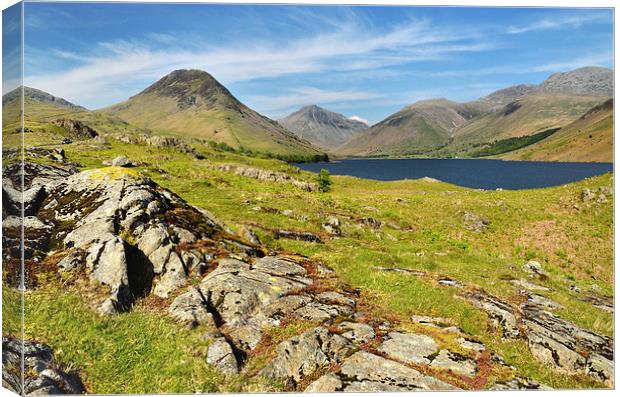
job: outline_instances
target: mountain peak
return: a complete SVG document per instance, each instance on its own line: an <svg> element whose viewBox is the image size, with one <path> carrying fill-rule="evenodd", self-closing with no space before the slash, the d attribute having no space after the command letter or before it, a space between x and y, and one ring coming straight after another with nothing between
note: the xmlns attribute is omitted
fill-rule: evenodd
<svg viewBox="0 0 620 397"><path fill-rule="evenodd" d="M206 71L195 69L179 69L171 72L135 96L146 95L154 95L175 98L180 109L184 109L194 106L223 107L235 109L239 109L241 104L229 91L210 74Z"/></svg>
<svg viewBox="0 0 620 397"><path fill-rule="evenodd" d="M327 150L332 150L343 143L353 135L368 127L367 124L357 120L348 118L341 114L323 108L317 105L308 105L303 107L286 117L279 120L280 124L297 135Z"/></svg>
<svg viewBox="0 0 620 397"><path fill-rule="evenodd" d="M598 95L613 96L613 70L602 67L588 66L566 72L559 72L553 74L539 86L540 91L546 92L565 93L588 95Z"/></svg>

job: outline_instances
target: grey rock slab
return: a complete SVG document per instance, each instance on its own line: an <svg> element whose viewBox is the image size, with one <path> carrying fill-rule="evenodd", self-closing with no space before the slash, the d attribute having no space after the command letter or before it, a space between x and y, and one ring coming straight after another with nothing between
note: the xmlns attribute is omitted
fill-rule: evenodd
<svg viewBox="0 0 620 397"><path fill-rule="evenodd" d="M477 371L477 367L474 361L470 359L448 351L449 350L441 350L437 356L432 361L430 365L436 368L448 370L456 374L463 375L471 377L475 375Z"/></svg>
<svg viewBox="0 0 620 397"><path fill-rule="evenodd" d="M340 362L353 346L344 338L338 335L330 334L326 328L318 327L289 339L279 344L276 348L276 357L259 373L264 376L290 381L297 383L318 369L333 362Z"/></svg>
<svg viewBox="0 0 620 397"><path fill-rule="evenodd" d="M366 381L373 382L377 382L386 386L396 386L408 390L456 390L455 387L440 380L429 376L424 375L417 371L404 365L364 351L359 351L348 358L342 365L340 370L340 374L352 383Z"/></svg>
<svg viewBox="0 0 620 397"><path fill-rule="evenodd" d="M183 263L177 253L173 251L170 254L165 266L165 270L153 289L153 293L158 296L166 299L171 292L185 285L187 281L187 273Z"/></svg>
<svg viewBox="0 0 620 397"><path fill-rule="evenodd" d="M563 306L552 300L544 296L537 294L531 293L527 293L527 299L529 303L546 309L558 309L563 308Z"/></svg>
<svg viewBox="0 0 620 397"><path fill-rule="evenodd" d="M513 285L514 285L521 288L532 291L547 291L550 289L549 288L536 284L524 279L514 279L510 281Z"/></svg>
<svg viewBox="0 0 620 397"><path fill-rule="evenodd" d="M290 260L272 256L267 256L257 260L252 266L253 270L263 272L270 275L286 277L297 276L306 276L307 272L305 268Z"/></svg>
<svg viewBox="0 0 620 397"><path fill-rule="evenodd" d="M429 336L420 334L408 334L396 332L392 332L388 334L388 339L379 346L379 351L390 357L406 363L417 364L426 364L430 363L429 357L436 353L438 349L437 344L434 339Z"/></svg>
<svg viewBox="0 0 620 397"><path fill-rule="evenodd" d="M520 336L520 332L518 325L517 318L515 314L515 309L506 303L481 291L472 291L463 295L468 300L475 306L486 312L490 318L503 332L504 337L511 338L516 338Z"/></svg>
<svg viewBox="0 0 620 397"><path fill-rule="evenodd" d="M362 344L367 342L375 338L376 334L373 328L367 324L361 323L347 322L343 322L337 325L337 329L343 332L341 335L355 343Z"/></svg>
<svg viewBox="0 0 620 397"><path fill-rule="evenodd" d="M229 374L235 374L239 372L239 366L231 345L222 337L216 339L208 346L207 359L207 363L215 366L224 373Z"/></svg>
<svg viewBox="0 0 620 397"><path fill-rule="evenodd" d="M91 278L111 287L112 288L117 288L123 285L128 285L127 262L123 243L121 239L115 236L111 236L102 246L98 254L99 255L91 275Z"/></svg>
<svg viewBox="0 0 620 397"><path fill-rule="evenodd" d="M216 326L212 313L209 312L207 302L198 289L192 287L185 293L175 298L169 308L168 311L172 317L181 322L192 326L199 325Z"/></svg>
<svg viewBox="0 0 620 397"><path fill-rule="evenodd" d="M329 392L340 391L343 386L342 382L339 377L333 374L327 374L322 376L318 379L311 383L303 392L310 393L325 393Z"/></svg>
<svg viewBox="0 0 620 397"><path fill-rule="evenodd" d="M356 301L338 292L334 291L327 291L319 294L317 297L321 302L335 304L343 306L354 306Z"/></svg>
<svg viewBox="0 0 620 397"><path fill-rule="evenodd" d="M469 350L480 352L484 351L486 347L481 343L477 341L472 340L465 338L459 338L457 341L460 347Z"/></svg>
<svg viewBox="0 0 620 397"><path fill-rule="evenodd" d="M230 332L239 348L251 350L259 342L261 335L260 331L264 324L269 324L270 305L283 298L289 291L302 288L308 285L312 280L302 276L306 272L302 267L290 261L276 258L262 258L253 265L234 259L223 259L219 261L219 266L202 280L199 287L202 293L209 301L222 319L230 328Z"/></svg>

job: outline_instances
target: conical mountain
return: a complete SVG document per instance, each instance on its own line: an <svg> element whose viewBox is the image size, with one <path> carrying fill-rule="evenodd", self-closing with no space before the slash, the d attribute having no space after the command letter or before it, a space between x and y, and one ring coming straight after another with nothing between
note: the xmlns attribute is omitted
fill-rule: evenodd
<svg viewBox="0 0 620 397"><path fill-rule="evenodd" d="M265 152L281 155L315 155L322 152L306 141L301 139L281 126L276 122L260 114L246 106L234 97L227 89L208 73L200 70L175 70L138 94L121 103L101 110L103 112L110 113L132 124L149 129L157 133L172 134L187 137L200 138L226 144L234 148L242 148L254 151Z"/></svg>
<svg viewBox="0 0 620 397"><path fill-rule="evenodd" d="M332 151L360 132L368 128L368 125L360 121L351 119L339 113L334 112L315 105L311 105L304 107L284 118L277 120L280 124L298 136L309 141L317 146L329 151Z"/></svg>

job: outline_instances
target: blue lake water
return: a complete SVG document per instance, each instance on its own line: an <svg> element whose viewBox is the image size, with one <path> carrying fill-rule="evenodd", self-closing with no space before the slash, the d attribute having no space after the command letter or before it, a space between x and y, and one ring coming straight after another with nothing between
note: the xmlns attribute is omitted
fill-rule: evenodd
<svg viewBox="0 0 620 397"><path fill-rule="evenodd" d="M583 163L551 162L508 161L480 159L352 159L339 161L314 163L294 164L298 167L307 171L318 172L323 168L329 170L332 175L346 175L370 179L386 181L408 179L418 179L426 176L453 184L471 188L492 189L500 188L507 189L519 189L538 188L561 185L613 171L613 163Z"/></svg>

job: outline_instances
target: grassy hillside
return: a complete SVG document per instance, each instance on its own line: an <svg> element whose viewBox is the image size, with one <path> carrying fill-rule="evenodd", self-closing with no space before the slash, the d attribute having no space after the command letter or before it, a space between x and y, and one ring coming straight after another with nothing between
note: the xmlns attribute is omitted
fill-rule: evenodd
<svg viewBox="0 0 620 397"><path fill-rule="evenodd" d="M524 147L529 146L546 138L552 135L561 128L557 127L538 132L532 135L504 139L494 142L487 146L472 153L472 157L486 157L514 151Z"/></svg>
<svg viewBox="0 0 620 397"><path fill-rule="evenodd" d="M562 127L578 118L588 110L604 99L600 97L565 95L545 95L537 94L527 96L510 103L496 111L478 118L458 128L454 132L450 145L440 151L440 153L449 154L466 155L476 150L477 146L498 140L529 135L551 128Z"/></svg>
<svg viewBox="0 0 620 397"><path fill-rule="evenodd" d="M477 109L443 99L421 101L405 108L359 134L344 144L336 150L336 154L348 156L372 156L418 154L423 154L443 146L449 142L451 131L465 123L477 113Z"/></svg>
<svg viewBox="0 0 620 397"><path fill-rule="evenodd" d="M271 249L304 254L331 266L342 279L362 291L363 303L382 315L404 320L415 314L447 317L482 341L522 374L554 387L566 388L599 386L584 376L564 376L535 361L523 340L505 340L499 331L489 326L487 314L456 296L455 287L439 288L435 277L447 277L480 287L504 299L519 299L519 288L509 281L526 277L522 265L530 258L541 262L550 276L539 283L551 290L544 294L564 306L553 312L584 327L606 335L613 335L613 315L582 301L575 289L613 295L613 201L582 203L581 190L612 186L611 174L560 187L520 191L479 191L426 180L381 182L348 177L332 177L333 187L329 193L308 193L288 184L260 181L212 168L215 163L257 167L287 173L300 180L314 181L316 176L279 161L248 157L196 144L205 159L199 160L170 148L147 147L111 141L107 143L77 142L64 146L69 160L80 163L82 169L101 167L101 162L122 154L141 164L135 169L192 203L210 211L235 230L250 226ZM166 315L166 304L150 298L139 302L133 312L110 318L100 319L81 303L80 290L54 286L29 291L26 304L27 335L54 345L59 359L79 368L90 392L104 393L121 387L129 392L250 391L278 390L280 386L241 376L223 378L203 363L201 329L189 330L175 328ZM323 236L324 244L274 238L270 231L277 228L308 231ZM343 218L342 237L330 240L320 225L334 212ZM488 225L478 232L467 227L466 213L488 218ZM403 268L427 273L425 277L376 270L378 266ZM383 224L378 229L366 226L356 220L370 217ZM152 364L163 360L166 365Z"/></svg>
<svg viewBox="0 0 620 397"><path fill-rule="evenodd" d="M613 101L611 99L595 107L570 124L563 128L556 134L533 145L500 156L500 158L516 160L558 161L599 162L613 162Z"/></svg>
<svg viewBox="0 0 620 397"><path fill-rule="evenodd" d="M306 141L299 138L285 129L276 122L261 115L239 102L230 92L206 72L191 70L181 70L173 72L138 94L119 104L100 110L100 113L110 114L137 126L147 128L158 134L204 139L226 144L234 148L284 155L305 155L312 156L323 152Z"/></svg>

